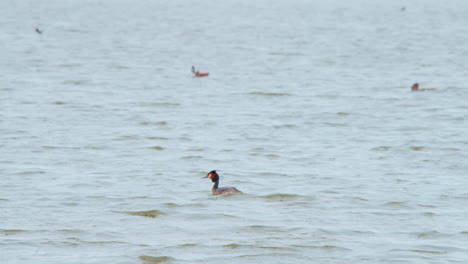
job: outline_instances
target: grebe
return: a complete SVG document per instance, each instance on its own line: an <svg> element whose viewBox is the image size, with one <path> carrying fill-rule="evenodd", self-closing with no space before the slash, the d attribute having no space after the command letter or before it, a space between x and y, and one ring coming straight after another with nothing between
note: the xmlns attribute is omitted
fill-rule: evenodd
<svg viewBox="0 0 468 264"><path fill-rule="evenodd" d="M206 77L210 74L208 73L200 73L197 69L195 72L195 68L196 67L192 66L192 72L194 73L194 77Z"/></svg>
<svg viewBox="0 0 468 264"><path fill-rule="evenodd" d="M432 90L436 90L436 88L425 88L419 89L419 83L415 83L411 88L412 91L421 91Z"/></svg>
<svg viewBox="0 0 468 264"><path fill-rule="evenodd" d="M216 172L215 170L214 170L210 172L203 178L207 178L211 179L214 184L211 190L212 194L215 195L219 195L227 193L243 193L234 187L224 187L218 188L219 180L219 176Z"/></svg>

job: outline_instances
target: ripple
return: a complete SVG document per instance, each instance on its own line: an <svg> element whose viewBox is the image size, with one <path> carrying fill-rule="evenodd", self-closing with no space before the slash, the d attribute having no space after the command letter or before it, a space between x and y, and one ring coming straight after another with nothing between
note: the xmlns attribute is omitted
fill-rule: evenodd
<svg viewBox="0 0 468 264"><path fill-rule="evenodd" d="M151 218L155 218L161 215L167 215L167 214L161 211L157 210L151 210L147 211L143 211L129 212L124 212L114 211L117 213L130 214L128 215L142 216Z"/></svg>
<svg viewBox="0 0 468 264"><path fill-rule="evenodd" d="M55 231L58 231L56 232L67 233L71 233L75 234L79 233L83 233L83 230L77 229L60 229Z"/></svg>
<svg viewBox="0 0 468 264"><path fill-rule="evenodd" d="M268 96L275 97L290 96L293 94L285 93L276 93L260 92L252 92L248 94L253 95Z"/></svg>
<svg viewBox="0 0 468 264"><path fill-rule="evenodd" d="M233 243L231 244L229 244L222 246L227 248L234 249L244 247L253 247L250 245L244 245Z"/></svg>
<svg viewBox="0 0 468 264"><path fill-rule="evenodd" d="M404 250L406 249L397 249L399 250L394 250L392 251L407 252L422 254L437 255L443 254L447 254L448 253L447 251L431 250L412 249Z"/></svg>
<svg viewBox="0 0 468 264"><path fill-rule="evenodd" d="M407 202L391 201L393 202L388 202L384 204L384 206L389 207L410 207L407 204Z"/></svg>
<svg viewBox="0 0 468 264"><path fill-rule="evenodd" d="M113 140L119 141L130 140L136 140L140 137L133 135L123 135L125 136L121 136Z"/></svg>
<svg viewBox="0 0 468 264"><path fill-rule="evenodd" d="M291 199L295 199L299 198L304 197L304 196L293 194L285 194L280 193L276 194L273 194L262 196L259 197L269 200L280 200Z"/></svg>
<svg viewBox="0 0 468 264"><path fill-rule="evenodd" d="M169 140L169 138L163 137L146 137L146 139L151 140Z"/></svg>
<svg viewBox="0 0 468 264"><path fill-rule="evenodd" d="M278 233L286 233L287 231L287 230L281 227L273 226L255 225L252 225L247 227L247 230L250 230L260 232Z"/></svg>
<svg viewBox="0 0 468 264"><path fill-rule="evenodd" d="M152 146L154 147L149 147L149 149L158 150L164 150L164 148L159 146Z"/></svg>
<svg viewBox="0 0 468 264"><path fill-rule="evenodd" d="M176 246L182 248L191 247L195 247L200 246L199 244L187 243L183 244Z"/></svg>
<svg viewBox="0 0 468 264"><path fill-rule="evenodd" d="M351 115L349 114L351 113L344 112L337 112L336 115L345 116Z"/></svg>
<svg viewBox="0 0 468 264"><path fill-rule="evenodd" d="M191 148L193 149L188 149L188 151L198 152L202 152L206 150L202 148Z"/></svg>
<svg viewBox="0 0 468 264"><path fill-rule="evenodd" d="M71 237L67 239L73 241L75 241L84 244L96 244L100 245L113 244L128 244L130 243L118 241L88 241L82 240L78 238L74 237Z"/></svg>
<svg viewBox="0 0 468 264"><path fill-rule="evenodd" d="M324 124L328 126L335 127L345 127L349 125L342 123L341 123L325 122Z"/></svg>
<svg viewBox="0 0 468 264"><path fill-rule="evenodd" d="M424 149L424 147L420 146L414 146L409 148L412 150L417 151L425 150Z"/></svg>
<svg viewBox="0 0 468 264"><path fill-rule="evenodd" d="M23 172L19 172L15 174L18 175L33 175L40 174L44 174L47 172L43 171L25 171Z"/></svg>
<svg viewBox="0 0 468 264"><path fill-rule="evenodd" d="M377 146L379 147L375 147L370 150L375 151L386 151L392 148L389 146Z"/></svg>
<svg viewBox="0 0 468 264"><path fill-rule="evenodd" d="M269 55L278 56L284 56L288 57L293 56L299 56L301 57L305 55L304 53L298 52L269 52Z"/></svg>
<svg viewBox="0 0 468 264"><path fill-rule="evenodd" d="M77 86L87 84L89 83L89 80L66 80L62 83L65 84L75 85Z"/></svg>
<svg viewBox="0 0 468 264"><path fill-rule="evenodd" d="M175 203L165 203L164 205L170 208L173 208L181 206Z"/></svg>
<svg viewBox="0 0 468 264"><path fill-rule="evenodd" d="M197 208L204 207L207 206L203 203L199 203L185 204L182 205L174 203L164 203L163 205L169 208L184 207L195 207Z"/></svg>
<svg viewBox="0 0 468 264"><path fill-rule="evenodd" d="M72 246L74 247L79 246L79 243L70 242L66 241L48 241L46 242L41 242L40 244L44 245L57 246Z"/></svg>
<svg viewBox="0 0 468 264"><path fill-rule="evenodd" d="M429 231L425 232L419 233L417 235L418 238L423 239L429 239L433 238L440 237L442 234L436 231Z"/></svg>
<svg viewBox="0 0 468 264"><path fill-rule="evenodd" d="M329 245L318 246L300 245L290 245L293 247L301 248L316 249L321 250L334 251L338 250L343 251L351 251L351 249L346 248L337 246Z"/></svg>
<svg viewBox="0 0 468 264"><path fill-rule="evenodd" d="M161 126L166 126L169 124L165 121L161 121L159 122L140 122L140 125L146 126L150 125Z"/></svg>
<svg viewBox="0 0 468 264"><path fill-rule="evenodd" d="M69 147L59 146L55 146L45 145L47 146L42 146L42 149L53 150L63 149L64 150L78 150L81 148L77 147Z"/></svg>
<svg viewBox="0 0 468 264"><path fill-rule="evenodd" d="M0 229L0 234L11 235L12 235L20 233L28 232L27 230L15 229Z"/></svg>
<svg viewBox="0 0 468 264"><path fill-rule="evenodd" d="M418 204L418 206L426 208L436 208L436 206L430 205Z"/></svg>
<svg viewBox="0 0 468 264"><path fill-rule="evenodd" d="M204 158L201 156L195 155L193 156L184 156L179 159L200 159Z"/></svg>
<svg viewBox="0 0 468 264"><path fill-rule="evenodd" d="M79 64L74 63L76 64L68 63L61 63L63 64L51 65L58 68L75 68L80 67L83 65Z"/></svg>
<svg viewBox="0 0 468 264"><path fill-rule="evenodd" d="M265 246L247 245L240 244L234 243L230 243L232 244L223 245L223 247L232 249L245 248L256 249L269 250L273 250L273 251L278 250L285 251L283 250L287 250L291 251L296 249L285 247L281 247Z"/></svg>
<svg viewBox="0 0 468 264"><path fill-rule="evenodd" d="M274 127L275 129L288 128L294 128L297 126L294 124L286 124L282 125L275 125Z"/></svg>
<svg viewBox="0 0 468 264"><path fill-rule="evenodd" d="M425 250L409 250L409 251L417 253L428 254L446 254L449 252L445 251L441 251Z"/></svg>
<svg viewBox="0 0 468 264"><path fill-rule="evenodd" d="M181 105L179 103L161 102L152 102L150 103L141 103L137 104L140 106L147 107L177 107Z"/></svg>
<svg viewBox="0 0 468 264"><path fill-rule="evenodd" d="M277 159L281 157L281 156L274 154L268 154L263 156L267 157L265 158L273 159Z"/></svg>
<svg viewBox="0 0 468 264"><path fill-rule="evenodd" d="M269 257L267 256L276 257L286 257L299 256L295 254L285 253L270 253L266 254L249 254L238 256L242 258L259 257Z"/></svg>
<svg viewBox="0 0 468 264"><path fill-rule="evenodd" d="M139 257L139 259L145 264L152 264L156 263L169 262L174 260L172 257L164 256L155 257L151 256L144 255Z"/></svg>

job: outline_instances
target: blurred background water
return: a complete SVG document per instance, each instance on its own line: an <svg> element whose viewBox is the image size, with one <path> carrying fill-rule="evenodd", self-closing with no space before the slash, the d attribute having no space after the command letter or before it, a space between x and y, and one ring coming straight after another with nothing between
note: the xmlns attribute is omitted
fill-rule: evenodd
<svg viewBox="0 0 468 264"><path fill-rule="evenodd" d="M468 239L467 138L468 2L460 0L334 1L299 0L255 1L125 0L5 0L0 2L0 191L0 263L234 263L466 263ZM211 181L201 178L215 168L221 176L221 186L235 186L245 192L241 195L210 196ZM208 78L192 78L191 65L211 74ZM437 91L411 92L410 87L415 82Z"/></svg>

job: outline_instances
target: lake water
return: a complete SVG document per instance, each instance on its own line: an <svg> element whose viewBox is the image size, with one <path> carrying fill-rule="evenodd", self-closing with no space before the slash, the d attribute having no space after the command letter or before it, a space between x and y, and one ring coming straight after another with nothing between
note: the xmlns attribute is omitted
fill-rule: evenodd
<svg viewBox="0 0 468 264"><path fill-rule="evenodd" d="M281 263L468 263L468 127L465 119L468 112L468 2L464 0L331 1L301 0L254 1L124 0L2 0L0 4L0 263L57 263ZM235 186L245 193L240 195L211 196L211 181L201 178L215 168L221 176L220 186ZM206 78L192 78L191 65L211 74ZM416 82L435 91L411 92L409 87Z"/></svg>

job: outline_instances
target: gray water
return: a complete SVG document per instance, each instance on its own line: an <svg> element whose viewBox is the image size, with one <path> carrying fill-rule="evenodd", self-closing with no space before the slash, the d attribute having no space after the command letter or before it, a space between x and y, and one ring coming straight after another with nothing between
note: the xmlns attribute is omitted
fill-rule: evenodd
<svg viewBox="0 0 468 264"><path fill-rule="evenodd" d="M468 127L465 121L468 111L468 2L463 0L387 1L357 0L348 1L282 0L272 1L106 0L4 0L0 2L0 263L319 263L468 263L468 214ZM201 178L215 168L221 176L220 186L236 186L244 195L211 196L211 181ZM208 78L192 78L191 65L211 74ZM437 91L411 92L410 87L415 82Z"/></svg>

